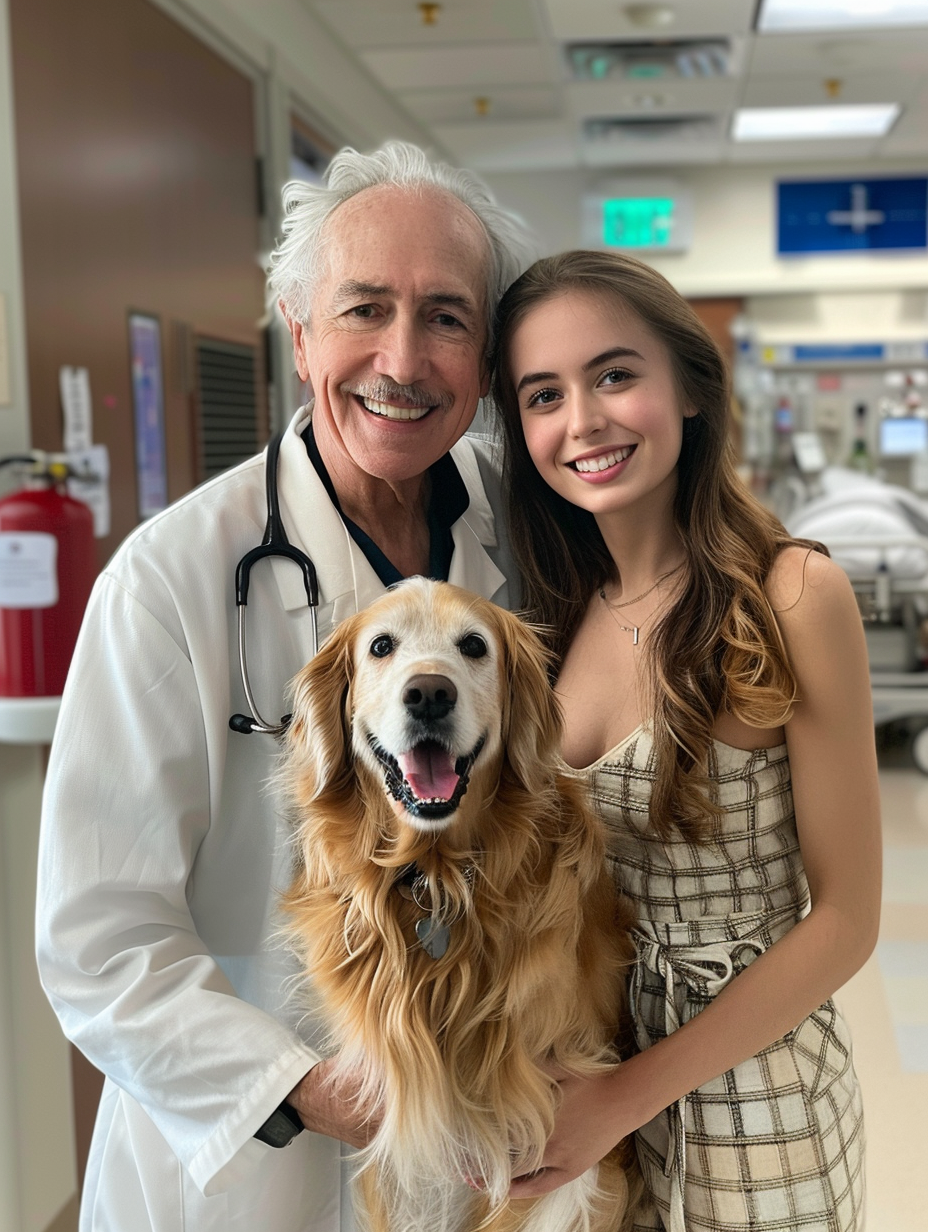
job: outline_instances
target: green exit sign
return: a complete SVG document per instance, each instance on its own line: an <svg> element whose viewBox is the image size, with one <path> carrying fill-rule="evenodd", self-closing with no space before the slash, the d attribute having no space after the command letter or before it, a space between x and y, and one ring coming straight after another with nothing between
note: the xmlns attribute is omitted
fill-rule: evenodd
<svg viewBox="0 0 928 1232"><path fill-rule="evenodd" d="M670 197L609 198L603 201L602 224L602 242L604 246L615 248L641 248L654 249L667 248L671 242L675 201Z"/></svg>

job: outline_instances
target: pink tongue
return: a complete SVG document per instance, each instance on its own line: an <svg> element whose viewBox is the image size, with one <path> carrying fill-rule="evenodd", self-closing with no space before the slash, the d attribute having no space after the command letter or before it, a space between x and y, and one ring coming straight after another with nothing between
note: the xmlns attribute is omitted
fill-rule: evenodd
<svg viewBox="0 0 928 1232"><path fill-rule="evenodd" d="M454 771L454 766L450 755L438 745L427 743L417 746L397 758L404 776L417 798L421 800L436 798L447 800L451 798L460 778Z"/></svg>

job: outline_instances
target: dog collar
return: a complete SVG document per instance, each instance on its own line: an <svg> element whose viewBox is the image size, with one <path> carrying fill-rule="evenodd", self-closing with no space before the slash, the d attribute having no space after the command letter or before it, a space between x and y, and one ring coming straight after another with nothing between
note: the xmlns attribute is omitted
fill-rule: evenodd
<svg viewBox="0 0 928 1232"><path fill-rule="evenodd" d="M420 947L434 960L440 960L447 952L450 942L450 927L455 917L446 918L443 897L436 903L431 903L431 896L428 878L416 863L411 863L400 870L394 884L400 894L428 914L416 922L415 928ZM466 881L472 883L475 870L474 865L466 865L462 871Z"/></svg>

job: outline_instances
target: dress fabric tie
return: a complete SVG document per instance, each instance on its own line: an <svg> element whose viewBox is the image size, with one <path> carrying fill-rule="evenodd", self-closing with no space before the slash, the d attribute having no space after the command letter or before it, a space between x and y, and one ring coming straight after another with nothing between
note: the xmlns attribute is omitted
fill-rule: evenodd
<svg viewBox="0 0 928 1232"><path fill-rule="evenodd" d="M669 944L658 935L667 927L639 920L632 936L637 948L637 958L630 986L630 1006L635 1024L637 1045L643 1052L651 1042L644 1027L639 1005L645 970L654 971L664 980L664 1031L669 1036L698 1012L692 1001L708 1003L745 967L767 948L761 940L737 938L700 944ZM686 1232L684 1197L686 1170L686 1133L685 1124L687 1096L683 1095L668 1110L670 1138L664 1171L670 1182L670 1232Z"/></svg>

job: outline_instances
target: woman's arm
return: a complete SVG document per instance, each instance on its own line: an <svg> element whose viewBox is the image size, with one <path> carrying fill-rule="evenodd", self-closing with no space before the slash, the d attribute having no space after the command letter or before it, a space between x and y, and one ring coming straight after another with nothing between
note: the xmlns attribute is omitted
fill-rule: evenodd
<svg viewBox="0 0 928 1232"><path fill-rule="evenodd" d="M710 1005L676 1032L620 1066L613 1074L591 1081L568 1079L562 1084L563 1102L544 1159L544 1171L513 1183L513 1197L543 1194L583 1173L622 1139L679 1098L753 1056L797 1026L860 968L874 947L878 930L881 881L881 844L877 772L866 645L856 601L845 573L825 556L788 547L777 561L768 588L798 683L798 700L786 730L799 839L811 895L811 912L729 984Z"/></svg>

